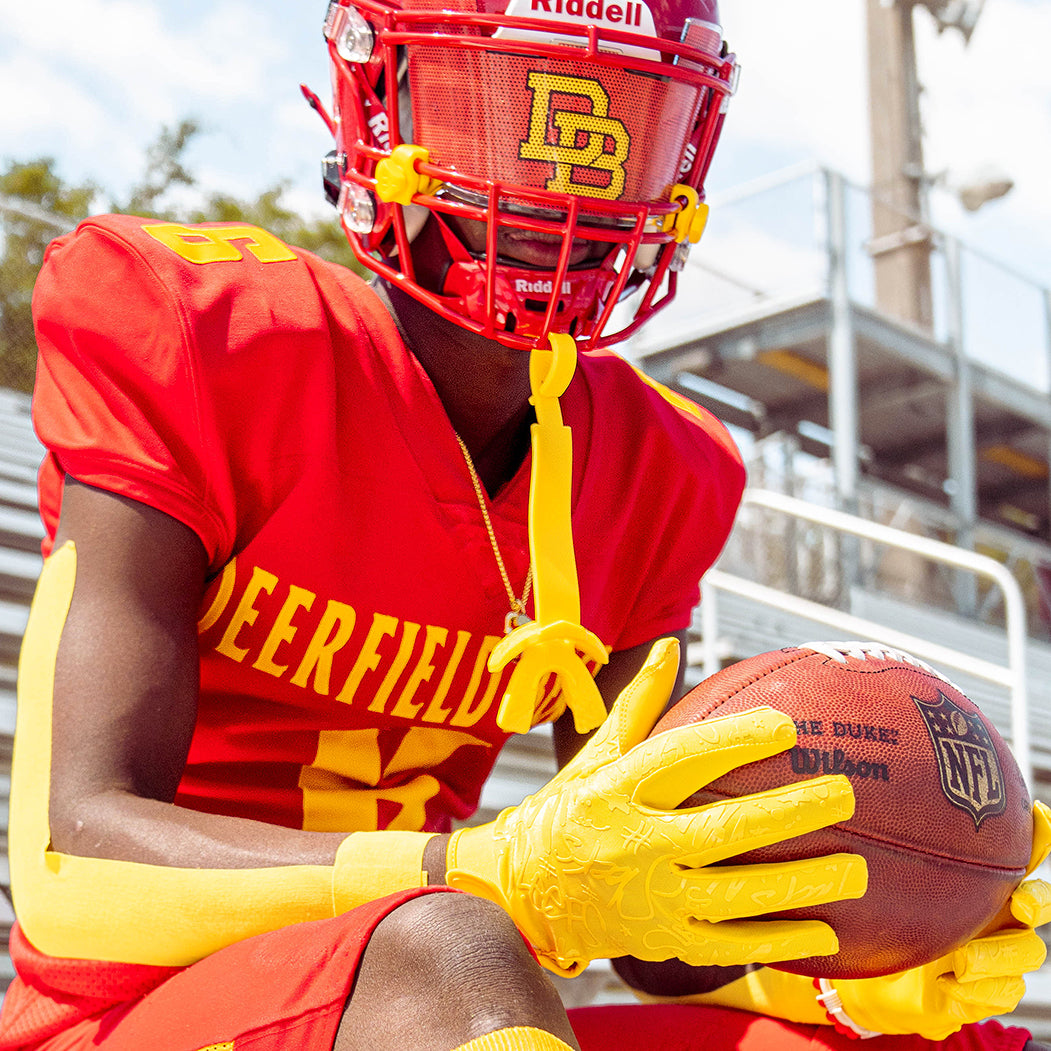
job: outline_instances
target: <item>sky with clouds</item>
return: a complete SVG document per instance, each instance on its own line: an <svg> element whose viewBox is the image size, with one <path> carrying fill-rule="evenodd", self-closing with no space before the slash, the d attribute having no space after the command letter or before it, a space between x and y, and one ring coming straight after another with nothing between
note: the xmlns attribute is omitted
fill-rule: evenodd
<svg viewBox="0 0 1051 1051"><path fill-rule="evenodd" d="M1051 197L1045 189L1051 165L1051 65L1046 58L1051 36L1051 5L1044 0L988 0L968 46L957 30L936 33L934 20L922 9L914 16L925 136L925 162L929 173L945 173L947 184L959 183L991 166L1009 175L1016 185L1008 197L974 214L964 212L949 192L935 189L932 202L938 224L1004 258L1017 257L1020 265L1044 283L1051 282ZM866 185L870 179L864 0L732 0L721 5L725 32L744 66L740 91L731 110L720 178L749 178L762 170L813 157Z"/></svg>
<svg viewBox="0 0 1051 1051"><path fill-rule="evenodd" d="M304 80L325 97L329 84L321 33L325 0L82 0L61 6L0 0L0 162L43 155L56 157L60 173L70 180L91 180L119 195L142 170L144 150L162 125L193 116L204 129L187 158L205 188L251 195L281 179L290 181L289 201L299 209L322 212L318 162L330 143L322 123L303 101L297 86ZM935 223L1043 285L1051 284L1051 77L1045 49L1051 38L1051 4L1044 0L988 0L969 46L955 30L938 35L926 10L915 15L929 169L951 185L990 165L1010 175L1016 186L1008 196L971 215L943 188L932 193ZM741 183L803 161L817 160L866 185L869 175L863 0L722 0L724 31L744 70L708 187L715 200Z"/></svg>

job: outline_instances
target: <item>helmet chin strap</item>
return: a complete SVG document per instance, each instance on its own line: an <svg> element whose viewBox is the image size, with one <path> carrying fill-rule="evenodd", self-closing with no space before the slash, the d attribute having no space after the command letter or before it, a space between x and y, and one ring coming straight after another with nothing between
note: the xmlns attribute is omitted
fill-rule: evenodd
<svg viewBox="0 0 1051 1051"><path fill-rule="evenodd" d="M497 724L507 732L527 733L531 727L538 698L550 674L557 674L578 733L587 733L605 720L606 707L586 661L605 665L609 654L599 638L580 624L580 599L571 524L572 444L571 429L563 423L559 401L576 371L576 345L571 335L550 334L551 348L530 350L531 399L538 421L531 426L532 460L529 511L529 535L536 619L516 628L495 646L488 660L489 671L497 675L512 659L519 658L498 711Z"/></svg>

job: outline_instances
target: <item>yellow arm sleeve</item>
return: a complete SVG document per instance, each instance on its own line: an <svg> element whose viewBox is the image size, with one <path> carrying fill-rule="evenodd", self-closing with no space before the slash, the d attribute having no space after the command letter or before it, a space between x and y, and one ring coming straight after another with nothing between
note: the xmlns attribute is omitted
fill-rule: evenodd
<svg viewBox="0 0 1051 1051"><path fill-rule="evenodd" d="M775 970L768 967L759 967L730 982L706 993L677 997L656 997L641 993L637 994L641 999L652 1002L693 1003L729 1007L800 1023L830 1024L824 1008L817 999L817 992L811 978Z"/></svg>
<svg viewBox="0 0 1051 1051"><path fill-rule="evenodd" d="M353 906L399 890L426 885L421 856L429 834L414 832L353 832L339 848L334 866L306 865L251 869L186 869L65 855L51 849L49 823L52 694L59 642L72 599L77 566L75 545L67 543L46 561L30 613L19 664L18 709L13 767L9 841L12 889L16 915L28 939L42 952L57 956L170 966L184 966L236 941L287 925L330 917Z"/></svg>

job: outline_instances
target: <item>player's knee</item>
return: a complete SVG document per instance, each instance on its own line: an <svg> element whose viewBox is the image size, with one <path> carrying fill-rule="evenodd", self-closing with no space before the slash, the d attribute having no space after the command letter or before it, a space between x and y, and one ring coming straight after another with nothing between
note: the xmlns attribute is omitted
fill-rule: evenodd
<svg viewBox="0 0 1051 1051"><path fill-rule="evenodd" d="M372 952L378 935L384 952L392 954L387 958L388 974L395 973L403 988L419 1005L466 1016L457 1020L472 1036L513 1025L548 1025L554 1016L564 1017L561 1000L545 972L539 967L507 913L494 904L469 894L441 893L414 898L390 914L377 928L368 951Z"/></svg>
<svg viewBox="0 0 1051 1051"><path fill-rule="evenodd" d="M392 954L408 972L438 977L440 982L453 984L481 980L498 981L501 975L516 975L537 966L509 916L495 904L469 894L443 893L422 896L409 901L387 916L374 933L370 949L379 937L384 951Z"/></svg>
<svg viewBox="0 0 1051 1051"><path fill-rule="evenodd" d="M372 1046L369 1035L380 1032L409 1046L424 1046L420 1027L440 1035L446 1046L463 1044L488 1033L513 1026L545 1029L571 1040L571 1034L557 990L537 963L505 911L490 902L464 893L435 893L413 898L386 916L376 927L363 954L335 1047L354 1049Z"/></svg>

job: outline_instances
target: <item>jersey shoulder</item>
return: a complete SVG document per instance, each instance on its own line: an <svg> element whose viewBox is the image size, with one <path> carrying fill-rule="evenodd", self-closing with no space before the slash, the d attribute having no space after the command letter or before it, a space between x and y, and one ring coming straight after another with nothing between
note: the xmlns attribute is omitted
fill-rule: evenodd
<svg viewBox="0 0 1051 1051"><path fill-rule="evenodd" d="M349 305L359 303L364 282L350 271L288 244L261 228L242 223L181 224L123 215L103 215L86 220L72 233L50 244L37 284L34 307L39 320L71 321L65 304L77 302L76 327L118 332L127 318L135 312L148 312L156 331L184 339L208 339L221 334L229 347L265 332L287 332L324 323L332 314L325 301L332 300L342 323L352 328L359 319L360 309Z"/></svg>
<svg viewBox="0 0 1051 1051"><path fill-rule="evenodd" d="M673 459L675 468L687 476L694 473L710 476L714 470L731 489L744 487L744 469L740 451L726 426L708 410L645 374L642 370L611 351L599 351L582 355L581 362L587 381L595 418L600 424L599 433L628 442L636 447L640 443L654 455ZM617 426L602 427L601 422L607 420Z"/></svg>
<svg viewBox="0 0 1051 1051"><path fill-rule="evenodd" d="M291 247L261 228L242 223L213 223L185 224L125 215L98 215L85 220L72 232L51 243L45 256L45 267L59 265L68 268L83 267L95 276L104 276L104 266L119 259L131 259L141 273L190 287L201 283L231 284L266 275L266 265L295 263L308 254ZM261 265L257 268L223 266L253 261Z"/></svg>

